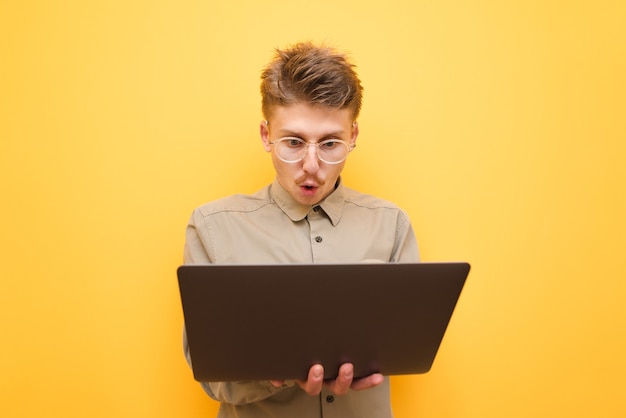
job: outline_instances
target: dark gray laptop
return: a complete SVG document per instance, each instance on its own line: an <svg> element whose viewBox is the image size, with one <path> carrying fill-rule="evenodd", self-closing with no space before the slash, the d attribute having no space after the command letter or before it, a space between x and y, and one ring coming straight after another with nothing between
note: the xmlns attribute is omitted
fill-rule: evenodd
<svg viewBox="0 0 626 418"><path fill-rule="evenodd" d="M425 373L430 370L470 269L468 263L339 264L252 265L186 265L178 268L179 285L195 380L216 381L306 379L310 366L318 363L324 366L326 378L336 378L340 364L353 362L356 379L377 372L388 375Z"/></svg>

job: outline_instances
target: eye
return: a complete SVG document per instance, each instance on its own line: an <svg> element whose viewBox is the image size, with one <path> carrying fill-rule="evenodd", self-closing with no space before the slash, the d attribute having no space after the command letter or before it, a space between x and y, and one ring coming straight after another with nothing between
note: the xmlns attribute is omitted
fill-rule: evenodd
<svg viewBox="0 0 626 418"><path fill-rule="evenodd" d="M324 149L329 150L336 148L342 145L342 141L334 139L331 139L323 141L320 144L320 148Z"/></svg>
<svg viewBox="0 0 626 418"><path fill-rule="evenodd" d="M304 141L298 138L285 138L281 141L290 148L300 148L304 145Z"/></svg>

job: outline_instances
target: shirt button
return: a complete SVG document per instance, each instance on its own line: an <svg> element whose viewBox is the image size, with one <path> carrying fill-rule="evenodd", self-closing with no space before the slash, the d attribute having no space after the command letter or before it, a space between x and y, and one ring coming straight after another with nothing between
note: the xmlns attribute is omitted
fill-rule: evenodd
<svg viewBox="0 0 626 418"><path fill-rule="evenodd" d="M334 402L334 396L330 395L329 394L326 398L327 403L331 403Z"/></svg>
<svg viewBox="0 0 626 418"><path fill-rule="evenodd" d="M315 206L313 209L314 212L318 212L320 210L320 206Z"/></svg>
<svg viewBox="0 0 626 418"><path fill-rule="evenodd" d="M323 240L324 239L320 236L316 236L318 237L315 237L315 241L318 243L322 242Z"/></svg>

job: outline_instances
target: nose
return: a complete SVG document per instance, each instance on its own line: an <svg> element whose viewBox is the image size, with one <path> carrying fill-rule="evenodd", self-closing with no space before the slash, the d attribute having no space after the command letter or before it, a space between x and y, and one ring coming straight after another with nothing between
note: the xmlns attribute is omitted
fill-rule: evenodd
<svg viewBox="0 0 626 418"><path fill-rule="evenodd" d="M305 156L303 160L303 170L308 173L313 173L319 170L319 162L317 154L317 147L313 144L307 144L307 150Z"/></svg>

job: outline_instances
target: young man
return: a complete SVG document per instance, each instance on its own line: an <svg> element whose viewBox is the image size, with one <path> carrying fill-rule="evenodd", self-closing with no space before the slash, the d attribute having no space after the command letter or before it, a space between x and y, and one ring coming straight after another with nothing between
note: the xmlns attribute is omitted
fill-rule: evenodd
<svg viewBox="0 0 626 418"><path fill-rule="evenodd" d="M342 183L340 175L349 153L354 149L359 131L357 121L361 105L362 87L352 64L341 54L332 49L301 42L286 50L277 50L275 57L261 75L262 107L265 119L260 124L260 134L264 149L270 154L277 174L274 182L251 196L236 195L207 204L195 210L186 229L185 264L210 263L280 264L285 263L354 263L373 260L385 262L418 262L418 252L414 233L406 213L391 203L347 188ZM265 417L288 418L392 418L388 378L378 374L354 380L352 364L343 364L335 381L323 382L323 365L312 366L306 381L203 382L202 386L210 397L221 402L218 418L250 418ZM281 318L268 318L268 327L273 322ZM185 353L190 362L186 340ZM321 305L318 309L333 309Z"/></svg>

